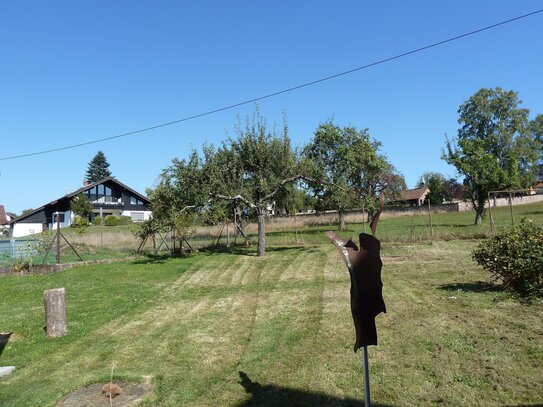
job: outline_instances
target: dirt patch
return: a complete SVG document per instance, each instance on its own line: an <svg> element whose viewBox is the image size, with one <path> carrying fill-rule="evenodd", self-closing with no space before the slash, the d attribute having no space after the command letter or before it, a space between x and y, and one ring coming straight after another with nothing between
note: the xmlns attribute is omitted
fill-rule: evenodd
<svg viewBox="0 0 543 407"><path fill-rule="evenodd" d="M110 407L110 399L102 391L105 383L98 383L84 388L78 389L65 396L56 403L57 407ZM144 384L130 384L119 382L113 383L121 388L121 393L112 399L111 405L117 407L125 407L137 405L150 392L150 384L147 380Z"/></svg>

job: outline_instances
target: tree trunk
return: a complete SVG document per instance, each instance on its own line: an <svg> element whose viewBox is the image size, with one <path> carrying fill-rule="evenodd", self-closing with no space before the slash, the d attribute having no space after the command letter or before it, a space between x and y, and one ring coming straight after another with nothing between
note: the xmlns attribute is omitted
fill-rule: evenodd
<svg viewBox="0 0 543 407"><path fill-rule="evenodd" d="M264 209L260 207L257 210L258 235L258 242L257 255L260 256L264 256L265 254L265 222Z"/></svg>
<svg viewBox="0 0 543 407"><path fill-rule="evenodd" d="M45 332L47 337L56 337L65 336L67 333L67 319L65 295L65 288L60 288L58 289L53 289L44 291L43 298L44 302L46 323Z"/></svg>
<svg viewBox="0 0 543 407"><path fill-rule="evenodd" d="M341 231L345 230L345 215L343 210L341 209L340 208L338 212L339 218L339 228Z"/></svg>
<svg viewBox="0 0 543 407"><path fill-rule="evenodd" d="M476 201L472 201L476 212L475 223L475 225L481 225L484 216L486 200L478 200Z"/></svg>
<svg viewBox="0 0 543 407"><path fill-rule="evenodd" d="M482 219L483 215L481 211L477 210L476 209L475 225L481 225L482 221Z"/></svg>

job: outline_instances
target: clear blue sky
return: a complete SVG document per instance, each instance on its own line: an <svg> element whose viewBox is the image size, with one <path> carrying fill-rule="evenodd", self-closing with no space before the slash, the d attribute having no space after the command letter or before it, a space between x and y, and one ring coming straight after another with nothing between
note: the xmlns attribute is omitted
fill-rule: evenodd
<svg viewBox="0 0 543 407"><path fill-rule="evenodd" d="M175 1L130 1L1 2L0 16L0 158L84 142L182 118L324 77L542 8L542 1L379 1ZM382 149L412 187L424 171L438 171L454 177L456 171L439 159L446 135L454 136L458 130L457 107L481 87L500 87L516 90L532 118L543 111L543 13L489 31L375 67L260 102L260 108L270 123L280 123L282 110L287 111L291 137L297 146L309 141L318 124L332 117L336 124L368 128L372 136L383 143ZM253 104L141 134L65 151L14 160L0 161L0 201L11 213L40 206L80 187L89 161L101 149L108 157L114 177L142 193L154 184L160 171L175 157L182 158L205 142L220 143L233 128L237 115L244 117L255 109Z"/></svg>

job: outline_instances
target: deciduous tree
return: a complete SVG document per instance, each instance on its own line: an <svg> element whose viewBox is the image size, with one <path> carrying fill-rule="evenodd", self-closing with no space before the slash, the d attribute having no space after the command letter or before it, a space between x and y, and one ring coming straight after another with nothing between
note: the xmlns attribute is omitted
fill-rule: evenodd
<svg viewBox="0 0 543 407"><path fill-rule="evenodd" d="M288 126L285 118L280 134L268 130L266 121L257 108L251 121L248 117L244 127L238 122L235 139L231 137L219 148L207 147L205 153L205 184L209 191L209 196L214 199L227 200L245 206L256 213L258 228L258 256L265 256L265 216L270 205L286 186L304 177L304 172L299 157L293 149L288 134Z"/></svg>
<svg viewBox="0 0 543 407"><path fill-rule="evenodd" d="M428 187L430 191L426 197L432 205L439 205L443 203L444 199L443 183L445 182L445 177L441 173L433 172L425 172L421 177L420 181L417 185L419 188L423 186Z"/></svg>
<svg viewBox="0 0 543 407"><path fill-rule="evenodd" d="M353 127L339 127L328 121L318 127L311 143L306 146L304 154L313 164L313 181L310 185L319 200L321 207L337 209L339 214L340 230L344 229L344 214L347 209L355 207L365 207L371 215L377 208L376 199L382 191L390 196L395 194L405 187L405 181L392 164L387 161L386 156L379 154L380 143L371 139L367 129L360 131Z"/></svg>
<svg viewBox="0 0 543 407"><path fill-rule="evenodd" d="M442 158L450 164L454 165L459 173L463 176L467 194L473 205L476 213L475 224L480 224L484 215L488 192L495 190L519 187L521 178L520 173L522 169L519 165L517 142L526 136L528 128L528 110L518 107L521 103L515 91L506 91L498 87L494 89L482 88L461 105L458 111L460 127L457 137L452 140L447 139Z"/></svg>

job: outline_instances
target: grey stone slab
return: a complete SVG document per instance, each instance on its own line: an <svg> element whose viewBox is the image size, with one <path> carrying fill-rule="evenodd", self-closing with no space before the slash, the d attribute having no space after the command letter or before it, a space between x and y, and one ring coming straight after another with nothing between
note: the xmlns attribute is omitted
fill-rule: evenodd
<svg viewBox="0 0 543 407"><path fill-rule="evenodd" d="M0 377L1 377L10 373L17 367L13 366L3 366L5 367L0 367Z"/></svg>

